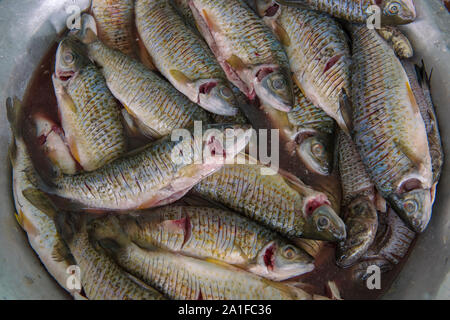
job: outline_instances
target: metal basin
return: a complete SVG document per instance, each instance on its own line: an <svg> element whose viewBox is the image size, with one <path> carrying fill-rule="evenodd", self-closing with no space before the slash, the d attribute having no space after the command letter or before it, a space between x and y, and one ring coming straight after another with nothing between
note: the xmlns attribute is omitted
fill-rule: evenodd
<svg viewBox="0 0 450 320"><path fill-rule="evenodd" d="M7 153L10 136L10 131L4 107L4 100L11 95L22 98L33 73L41 59L66 25L66 21L69 15L66 11L67 6L76 5L83 10L89 6L89 0L39 0L0 0L0 79L0 151L0 205L0 299L65 299L70 298L48 274L29 245L26 236L15 220L11 188L11 170ZM384 299L450 299L450 238L450 168L447 160L440 182L432 220L427 230L419 239L404 268L388 292L384 295ZM401 28L407 33L415 49L415 59L424 60L428 70L433 69L432 92L440 124L441 133L445 150L450 150L450 110L448 109L450 80L450 55L449 51L450 17L440 0L415 0L418 13L417 21Z"/></svg>

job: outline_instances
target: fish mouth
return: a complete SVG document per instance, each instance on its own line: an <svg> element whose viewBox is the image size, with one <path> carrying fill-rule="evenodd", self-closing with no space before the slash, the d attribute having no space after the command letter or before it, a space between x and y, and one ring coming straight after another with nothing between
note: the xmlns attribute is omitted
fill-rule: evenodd
<svg viewBox="0 0 450 320"><path fill-rule="evenodd" d="M275 256L274 256L276 249L276 244L273 244L268 247L265 250L263 257L264 264L268 271L272 272L274 270L275 260Z"/></svg>
<svg viewBox="0 0 450 320"><path fill-rule="evenodd" d="M67 82L68 81L74 77L75 73L74 71L56 71L56 77L63 82Z"/></svg>

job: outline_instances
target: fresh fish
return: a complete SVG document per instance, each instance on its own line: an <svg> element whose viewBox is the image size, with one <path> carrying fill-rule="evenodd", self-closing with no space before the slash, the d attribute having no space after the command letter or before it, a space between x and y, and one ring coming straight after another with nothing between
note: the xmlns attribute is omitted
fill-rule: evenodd
<svg viewBox="0 0 450 320"><path fill-rule="evenodd" d="M52 206L48 204L46 212L40 209L50 202L45 196L37 195L42 205L37 207L25 198L22 193L25 190L34 186L36 178L33 174L33 164L22 136L21 127L22 121L24 120L22 104L16 99L9 98L6 103L8 119L10 123L13 134L13 139L9 153L12 166L12 177L13 193L16 210L16 218L18 222L27 234L30 244L48 271L62 287L69 291L67 284L67 279L68 275L66 271L69 266L73 264L67 253L67 250L62 240L56 230L54 222L51 216L55 214ZM76 294L72 290L71 294Z"/></svg>
<svg viewBox="0 0 450 320"><path fill-rule="evenodd" d="M316 107L295 87L294 92L294 106L291 112L287 113L262 105L260 106L254 103L242 104L241 107L245 115L256 130L267 130L268 146L278 148L267 152L273 155L275 151L280 154L279 167L293 174L315 190L326 193L335 212L339 212L341 191L339 179L334 164L334 140L335 124L334 120L326 115L321 109Z"/></svg>
<svg viewBox="0 0 450 320"><path fill-rule="evenodd" d="M351 22L360 23L366 23L369 17L378 13L370 6L378 6L380 15L380 22L384 25L393 25L406 24L414 21L416 17L416 12L413 0L335 0L331 1L327 0L277 0L277 3L284 5L311 9L321 11L329 14L337 18L343 19Z"/></svg>
<svg viewBox="0 0 450 320"><path fill-rule="evenodd" d="M402 60L402 63L408 76L410 84L418 105L421 114L425 124L432 162L433 178L433 182L434 184L433 189L435 189L440 177L444 160L444 154L441 141L438 124L430 92L430 77L427 75L424 64L420 67L407 60Z"/></svg>
<svg viewBox="0 0 450 320"><path fill-rule="evenodd" d="M235 115L238 107L236 99L223 71L204 41L178 14L172 5L166 0L136 0L136 25L141 38L151 56L156 67L176 88L191 100L210 112L228 116Z"/></svg>
<svg viewBox="0 0 450 320"><path fill-rule="evenodd" d="M68 147L65 142L64 132L60 127L45 115L38 113L33 115L33 119L36 130L36 136L42 151L44 154L51 162L57 168L64 174L76 174L79 170L79 165L73 157Z"/></svg>
<svg viewBox="0 0 450 320"><path fill-rule="evenodd" d="M96 21L99 38L108 46L132 57L136 57L137 46L136 45L136 37L134 34L134 0L92 0L91 11Z"/></svg>
<svg viewBox="0 0 450 320"><path fill-rule="evenodd" d="M83 29L78 36L87 44L89 55L100 66L109 88L114 95L139 124L140 129L149 137L155 139L160 138L179 128L191 127L197 121L209 122L209 118L206 112L193 103L162 78L154 72L148 69L142 64L118 51L111 49L98 40L89 23L89 15L82 15Z"/></svg>
<svg viewBox="0 0 450 320"><path fill-rule="evenodd" d="M357 262L362 255L365 254L369 247L373 242L375 237L378 225L378 217L375 205L375 188L363 164L360 156L350 136L341 131L339 134L339 156L339 169L342 181L343 193L343 207L345 207L344 216L347 232L347 239L339 244L337 252L337 264L342 267L347 267L352 265Z"/></svg>
<svg viewBox="0 0 450 320"><path fill-rule="evenodd" d="M180 300L245 300L249 299L268 300L283 300L312 299L311 295L300 289L295 287L265 279L243 270L214 260L203 260L177 254L154 247L143 249L134 244L123 232L118 224L106 224L96 220L90 227L92 236L117 262L120 266L129 272L165 294L168 298Z"/></svg>
<svg viewBox="0 0 450 320"><path fill-rule="evenodd" d="M52 78L55 90L62 127L72 154L85 171L92 171L119 157L126 152L127 147L124 129L121 121L119 105L109 90L100 71L85 55L84 45L71 36L65 38L60 42L56 55L55 72Z"/></svg>
<svg viewBox="0 0 450 320"><path fill-rule="evenodd" d="M432 175L431 160L425 127L420 111L413 93L406 73L394 52L378 33L363 26L354 25L352 29L353 47L353 59L352 94L353 106L346 104L346 108L353 110L353 137L366 168L382 197L386 199L401 217L417 232L423 232L431 217L431 199Z"/></svg>
<svg viewBox="0 0 450 320"><path fill-rule="evenodd" d="M248 124L249 122L242 110L246 106L250 103L245 95L236 87L232 86L232 89L237 100L238 104L240 107L237 111L236 115L232 116L223 116L216 114L210 114L215 123L223 123L244 124Z"/></svg>
<svg viewBox="0 0 450 320"><path fill-rule="evenodd" d="M195 23L195 19L191 10L189 6L189 0L169 0L169 1L178 13L184 18L185 22L189 24L190 26L196 30L197 30L196 24Z"/></svg>
<svg viewBox="0 0 450 320"><path fill-rule="evenodd" d="M154 289L143 285L133 279L133 277L124 271L106 254L100 248L96 249L95 245L90 241L86 224L86 215L66 213L61 212L56 217L56 223L58 230L69 247L72 254L80 271L80 281L88 299L93 300L164 300L163 295Z"/></svg>
<svg viewBox="0 0 450 320"><path fill-rule="evenodd" d="M340 97L342 90L350 92L350 75L351 55L346 35L336 20L326 14L304 9L280 6L273 0L257 0L256 5L258 13L271 28L283 45L289 59L295 82L310 101L316 106L321 108L330 116L336 120L339 125L344 131L348 132L344 116L340 107Z"/></svg>
<svg viewBox="0 0 450 320"><path fill-rule="evenodd" d="M371 265L375 265L379 267L383 273L392 270L394 266L398 264L405 257L415 238L416 234L411 230L405 224L391 208L385 214L379 213L379 225L376 237L373 243L367 252L363 256L360 262L351 268L354 279L366 280L367 276L367 267Z"/></svg>
<svg viewBox="0 0 450 320"><path fill-rule="evenodd" d="M313 259L300 249L289 243L275 233L248 219L232 212L208 207L171 206L149 211L139 212L135 214L120 216L110 216L106 219L116 220L133 242L143 248L155 246L175 252L203 259L210 258L234 265L263 277L278 281L285 280L314 270Z"/></svg>
<svg viewBox="0 0 450 320"><path fill-rule="evenodd" d="M202 136L193 138L191 131L185 130L182 137L169 136L142 148L114 161L95 171L72 176L63 175L50 179L45 178L39 183L42 190L53 197L58 206L73 210L87 210L93 212L112 210L121 211L135 209L141 209L164 205L175 201L182 197L199 181L222 167L225 159L232 160L236 154L246 147L252 131L249 126L219 125L203 126Z"/></svg>
<svg viewBox="0 0 450 320"><path fill-rule="evenodd" d="M266 175L268 168L260 164L253 164L257 161L251 162L239 155L235 164L227 164L216 173L206 178L196 185L193 190L204 197L223 204L268 227L291 239L300 237L305 238L332 241L340 241L346 238L345 225L330 206L330 202L324 193L318 192L305 185L297 178L287 173L274 173Z"/></svg>
<svg viewBox="0 0 450 320"><path fill-rule="evenodd" d="M248 6L242 0L230 0L226 1L214 0L191 0L189 4L194 15L198 28L227 75L228 79L252 100L257 97L263 104L282 111L287 112L291 110L293 103L293 97L291 75L288 58L282 47L270 30Z"/></svg>
<svg viewBox="0 0 450 320"><path fill-rule="evenodd" d="M398 28L389 26L385 26L377 30L380 35L390 44L395 52L399 58L404 59L411 58L414 54L412 46L409 40Z"/></svg>

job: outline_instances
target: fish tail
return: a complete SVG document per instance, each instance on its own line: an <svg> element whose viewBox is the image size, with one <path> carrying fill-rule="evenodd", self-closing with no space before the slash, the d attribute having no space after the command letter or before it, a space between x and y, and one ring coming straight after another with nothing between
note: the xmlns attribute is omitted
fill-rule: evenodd
<svg viewBox="0 0 450 320"><path fill-rule="evenodd" d="M81 30L77 30L72 33L82 42L86 44L89 44L94 42L98 40L98 36L97 26L95 20L93 16L86 13L84 13L81 17Z"/></svg>

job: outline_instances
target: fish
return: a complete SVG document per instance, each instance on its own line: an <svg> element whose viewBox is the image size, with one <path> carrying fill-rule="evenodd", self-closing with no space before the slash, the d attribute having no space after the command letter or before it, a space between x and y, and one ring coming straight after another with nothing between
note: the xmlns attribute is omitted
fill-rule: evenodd
<svg viewBox="0 0 450 320"><path fill-rule="evenodd" d="M236 154L246 147L252 131L249 125L231 125L224 124L204 126L193 138L194 130L183 130L179 136L171 135L131 152L95 171L89 172L84 172L74 176L61 175L53 176L41 176L38 187L52 198L56 205L72 211L86 211L94 213L100 213L106 211L122 211L136 209L142 209L165 205L180 199L200 180L220 169L226 160L232 160Z"/></svg>
<svg viewBox="0 0 450 320"><path fill-rule="evenodd" d="M7 114L13 136L9 151L9 155L12 166L12 188L16 211L15 216L16 220L26 233L30 244L49 273L62 287L73 295L77 294L67 286L67 268L73 263L67 248L62 239L57 231L53 218L55 211L54 207L50 204L50 200L43 195L38 193L34 194L35 200L39 202L39 206L36 206L24 197L23 191L34 187L37 179L32 173L34 169L32 161L26 144L24 140L21 123L24 121L24 105L16 98L8 98L6 102Z"/></svg>
<svg viewBox="0 0 450 320"><path fill-rule="evenodd" d="M322 110L314 105L306 98L298 87L294 86L294 102L293 109L287 113L262 105L251 103L241 105L242 111L255 130L259 130L260 135L264 134L263 130L267 130L268 148L267 154L280 154L278 167L295 175L306 184L318 191L326 193L333 209L338 213L340 209L340 201L341 192L339 179L334 162L335 121Z"/></svg>
<svg viewBox="0 0 450 320"><path fill-rule="evenodd" d="M277 3L281 5L306 8L323 12L340 19L346 20L353 23L366 23L371 16L378 14L381 25L399 25L411 23L416 20L416 12L413 0L336 0L332 1L318 0L277 0Z"/></svg>
<svg viewBox="0 0 450 320"><path fill-rule="evenodd" d="M338 22L326 14L305 9L282 6L278 5L275 0L256 0L257 12L271 29L283 45L289 59L294 81L308 99L316 106L322 109L339 124L342 130L348 132L345 120L344 110L340 106L340 97L343 91L350 92L350 77L351 55L347 36Z"/></svg>
<svg viewBox="0 0 450 320"><path fill-rule="evenodd" d="M401 260L405 257L412 245L416 235L399 217L392 208L389 208L386 213L378 213L379 225L375 240L357 264L351 268L353 277L355 279L366 280L367 276L367 267L373 265L380 267L381 272L384 273L392 270L395 265L399 264Z"/></svg>
<svg viewBox="0 0 450 320"><path fill-rule="evenodd" d="M171 299L182 300L246 300L250 299L267 300L283 300L312 299L312 296L301 289L281 283L262 278L246 271L212 259L202 260L178 254L155 247L151 247L144 249L133 243L126 235L118 224L106 224L102 221L94 220L90 226L90 233L93 239L125 270L161 292Z"/></svg>
<svg viewBox="0 0 450 320"><path fill-rule="evenodd" d="M368 29L364 26L352 25L351 30L353 42L352 105L346 104L346 108L352 110L352 136L366 168L380 195L388 201L394 209L414 231L419 233L424 231L430 220L432 211L431 205L432 169L426 129L404 68L392 49L376 31Z"/></svg>
<svg viewBox="0 0 450 320"><path fill-rule="evenodd" d="M124 129L121 120L120 110L117 101L109 90L101 72L88 58L85 51L84 45L72 36L68 36L59 43L56 55L55 70L52 78L58 105L58 109L65 138L73 156L85 171L92 171L99 168L124 154L127 150L127 142Z"/></svg>
<svg viewBox="0 0 450 320"><path fill-rule="evenodd" d="M313 259L303 251L266 228L240 215L227 210L206 207L186 206L169 206L162 208L137 212L119 216L109 216L105 219L116 220L131 240L142 248L151 247L156 247L202 259L213 259L233 265L263 277L276 281L282 281L314 270Z"/></svg>
<svg viewBox="0 0 450 320"><path fill-rule="evenodd" d="M166 0L136 0L136 25L141 38L153 60L156 67L173 86L191 100L206 110L220 115L229 116L236 115L238 108L237 101L222 69L207 45L197 32L190 27L176 11L174 7Z"/></svg>
<svg viewBox="0 0 450 320"><path fill-rule="evenodd" d="M249 6L240 0L221 1L217 0L191 0L189 4L192 11L198 28L222 67L231 83L237 87L251 100L258 98L263 104L284 112L291 111L293 103L293 89L288 57L280 44L271 31Z"/></svg>
<svg viewBox="0 0 450 320"><path fill-rule="evenodd" d="M134 30L134 0L93 0L91 4L91 11L96 22L98 34L101 41L111 48L116 49L131 57L136 58L137 51L136 38Z"/></svg>
<svg viewBox="0 0 450 320"><path fill-rule="evenodd" d="M346 238L345 224L330 206L328 198L324 193L316 191L307 186L295 176L281 170L277 173L271 169L244 155L240 154L236 159L234 164L227 164L214 174L200 181L193 189L195 193L213 201L220 203L273 230L278 232L289 239L302 238L331 241L340 241Z"/></svg>
<svg viewBox="0 0 450 320"><path fill-rule="evenodd" d="M161 293L154 289L141 283L123 270L99 247L90 239L87 229L87 216L76 213L61 212L56 215L55 219L57 228L62 237L67 244L75 260L80 272L79 276L79 280L86 295L89 300L164 300L165 298Z"/></svg>
<svg viewBox="0 0 450 320"><path fill-rule="evenodd" d="M151 139L159 139L169 134L175 129L194 126L194 121L211 122L207 112L188 99L154 71L149 70L146 66L118 51L110 48L98 40L90 21L89 15L83 14L82 19L82 30L74 34L87 45L89 55L101 68L102 73L111 92L120 102L137 123L142 132Z"/></svg>
<svg viewBox="0 0 450 320"><path fill-rule="evenodd" d="M378 33L390 44L395 52L399 58L404 59L412 58L414 54L413 48L409 40L398 28L390 26L384 26L383 28L377 29Z"/></svg>
<svg viewBox="0 0 450 320"><path fill-rule="evenodd" d="M362 161L357 149L352 140L352 138L342 131L340 131L338 140L339 148L339 169L342 181L343 193L343 201L342 205L345 207L344 216L347 232L347 238L338 245L336 256L338 265L345 268L355 264L367 251L375 239L378 225L378 216L375 201L375 187L370 178Z"/></svg>
<svg viewBox="0 0 450 320"><path fill-rule="evenodd" d="M214 122L217 123L223 123L244 124L248 124L249 122L247 118L242 110L247 105L250 103L247 98L237 87L233 86L232 85L232 89L237 100L239 106L240 106L238 110L237 111L236 115L232 116L223 116L216 114L211 113L210 115Z"/></svg>
<svg viewBox="0 0 450 320"><path fill-rule="evenodd" d="M78 173L80 170L79 165L71 153L69 148L66 144L63 130L59 125L54 122L45 115L41 113L37 113L33 115L33 119L37 140L40 146L40 149L44 154L58 170L65 174L72 175Z"/></svg>
<svg viewBox="0 0 450 320"><path fill-rule="evenodd" d="M198 31L196 25L194 16L189 6L189 0L168 0L178 13L178 14L182 16L186 23L190 25L196 32Z"/></svg>
<svg viewBox="0 0 450 320"><path fill-rule="evenodd" d="M431 159L432 161L433 183L432 194L433 192L433 200L435 197L436 187L439 181L444 161L444 155L441 138L440 137L439 127L433 103L430 89L431 77L427 75L423 61L421 66L413 64L410 60L403 59L401 62L408 76L411 87L419 107L420 113L424 121L428 138Z"/></svg>

